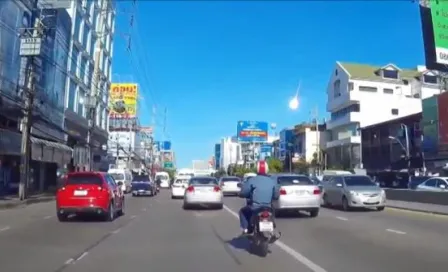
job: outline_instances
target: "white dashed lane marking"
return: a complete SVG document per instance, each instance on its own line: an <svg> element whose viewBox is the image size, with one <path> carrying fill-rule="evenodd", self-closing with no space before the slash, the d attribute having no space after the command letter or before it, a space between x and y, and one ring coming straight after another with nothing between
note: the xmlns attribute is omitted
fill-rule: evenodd
<svg viewBox="0 0 448 272"><path fill-rule="evenodd" d="M399 234L403 235L407 233L402 231L391 229L386 229L386 231L393 233Z"/></svg>
<svg viewBox="0 0 448 272"><path fill-rule="evenodd" d="M7 227L0 228L0 232L3 232L8 230L11 228L9 226L5 226Z"/></svg>
<svg viewBox="0 0 448 272"><path fill-rule="evenodd" d="M348 219L344 217L335 217L339 220L344 221L348 221Z"/></svg>
<svg viewBox="0 0 448 272"><path fill-rule="evenodd" d="M76 260L77 261L79 261L88 255L88 252L85 252L81 254Z"/></svg>

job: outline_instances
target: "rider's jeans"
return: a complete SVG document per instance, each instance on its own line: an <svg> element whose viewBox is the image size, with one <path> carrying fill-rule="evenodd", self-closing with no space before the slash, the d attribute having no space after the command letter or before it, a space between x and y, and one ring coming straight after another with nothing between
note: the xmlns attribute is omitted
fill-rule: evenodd
<svg viewBox="0 0 448 272"><path fill-rule="evenodd" d="M240 226L243 229L247 229L250 233L250 223L253 212L252 208L249 206L245 206L241 208L239 212Z"/></svg>

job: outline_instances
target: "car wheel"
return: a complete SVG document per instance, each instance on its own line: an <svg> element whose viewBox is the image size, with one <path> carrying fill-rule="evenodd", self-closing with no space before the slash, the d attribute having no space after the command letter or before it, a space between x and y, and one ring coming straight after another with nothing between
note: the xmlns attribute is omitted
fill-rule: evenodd
<svg viewBox="0 0 448 272"><path fill-rule="evenodd" d="M118 211L117 215L119 216L123 216L125 212L125 200L123 197L122 202L122 206L120 210Z"/></svg>
<svg viewBox="0 0 448 272"><path fill-rule="evenodd" d="M105 221L109 221L110 222L114 220L115 218L115 211L114 206L112 201L109 205L108 209L105 215L104 214Z"/></svg>
<svg viewBox="0 0 448 272"><path fill-rule="evenodd" d="M344 211L349 211L350 209L350 208L347 198L344 196L342 199L342 207Z"/></svg>
<svg viewBox="0 0 448 272"><path fill-rule="evenodd" d="M217 211L218 210L222 210L223 208L223 204L220 204L216 206Z"/></svg>
<svg viewBox="0 0 448 272"><path fill-rule="evenodd" d="M319 209L314 209L309 212L310 217L314 218L318 216L319 212Z"/></svg>
<svg viewBox="0 0 448 272"><path fill-rule="evenodd" d="M189 206L185 203L183 205L183 209L185 210L189 210Z"/></svg>
<svg viewBox="0 0 448 272"><path fill-rule="evenodd" d="M58 221L61 222L66 222L68 219L68 215L64 214L62 214L58 212L57 215Z"/></svg>
<svg viewBox="0 0 448 272"><path fill-rule="evenodd" d="M383 206L379 207L377 207L376 210L378 211L382 211L386 208Z"/></svg>

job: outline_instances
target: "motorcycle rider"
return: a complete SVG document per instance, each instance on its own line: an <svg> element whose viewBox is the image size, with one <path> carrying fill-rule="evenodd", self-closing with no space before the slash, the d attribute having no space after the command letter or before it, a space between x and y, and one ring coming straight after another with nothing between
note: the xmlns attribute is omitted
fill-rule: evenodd
<svg viewBox="0 0 448 272"><path fill-rule="evenodd" d="M243 185L239 197L248 199L247 205L241 208L239 212L240 226L244 234L242 235L252 233L253 229L251 219L255 211L261 208L266 207L272 208L272 200L275 200L279 198L279 189L275 180L267 176L268 170L268 165L266 161L257 161L257 176L248 179Z"/></svg>

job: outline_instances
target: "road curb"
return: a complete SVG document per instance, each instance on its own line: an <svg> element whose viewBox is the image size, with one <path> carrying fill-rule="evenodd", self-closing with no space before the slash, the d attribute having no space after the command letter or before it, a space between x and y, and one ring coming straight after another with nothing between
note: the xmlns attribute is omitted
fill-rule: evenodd
<svg viewBox="0 0 448 272"><path fill-rule="evenodd" d="M55 197L53 196L47 196L49 197L44 197L34 198L28 199L24 201L15 201L3 203L0 202L0 210L12 209L16 208L23 207L34 204L41 203L50 202L55 200Z"/></svg>
<svg viewBox="0 0 448 272"><path fill-rule="evenodd" d="M427 214L432 214L437 215L448 216L448 213L433 211L428 211L417 209L409 208L405 207L395 206L386 205L386 208L390 208L395 209L409 211L422 213Z"/></svg>

